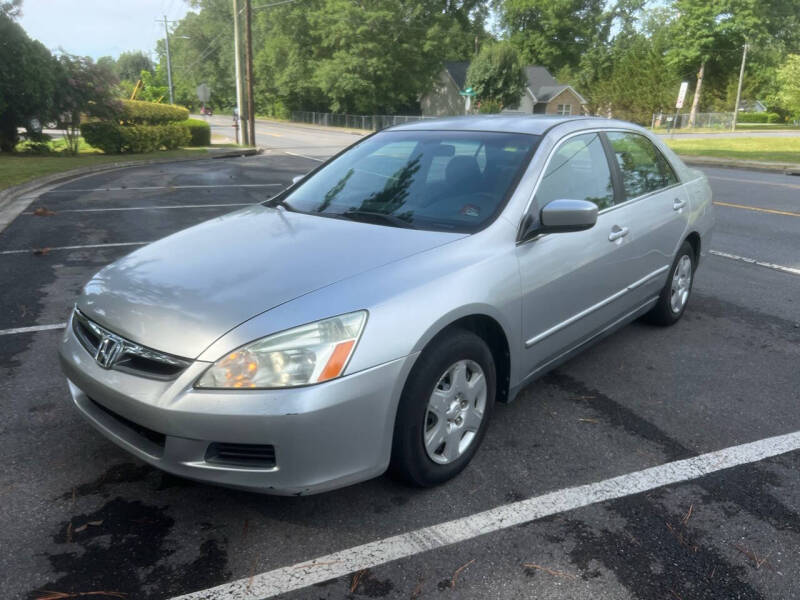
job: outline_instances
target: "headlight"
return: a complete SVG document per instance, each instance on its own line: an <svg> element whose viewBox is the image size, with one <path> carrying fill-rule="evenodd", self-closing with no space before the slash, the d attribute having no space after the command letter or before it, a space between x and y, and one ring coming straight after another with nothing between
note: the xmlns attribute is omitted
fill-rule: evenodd
<svg viewBox="0 0 800 600"><path fill-rule="evenodd" d="M338 377L344 371L362 331L367 315L366 310L351 313L326 319L274 334L250 343L226 355L210 366L195 384L196 388L283 388L317 383Z"/></svg>

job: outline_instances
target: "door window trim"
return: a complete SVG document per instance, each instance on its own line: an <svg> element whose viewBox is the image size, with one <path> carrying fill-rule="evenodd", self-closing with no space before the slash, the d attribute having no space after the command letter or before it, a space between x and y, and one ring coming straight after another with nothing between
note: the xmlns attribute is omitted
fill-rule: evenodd
<svg viewBox="0 0 800 600"><path fill-rule="evenodd" d="M616 205L617 193L617 182L614 175L614 167L610 160L603 138L604 129L598 128L581 130L570 133L559 139L550 151L539 173L535 184L531 194L527 202L518 226L516 243L519 245L538 239L544 235L550 234L541 234L525 240L521 240L522 230L522 226L531 210L537 193L542 181L544 175L547 171L553 158L562 145L572 138L577 136L589 134L598 134L604 149L614 191L614 204L610 207L598 212L598 215L613 209Z"/></svg>
<svg viewBox="0 0 800 600"><path fill-rule="evenodd" d="M609 127L586 129L572 132L559 139L550 151L539 173L535 184L518 224L516 244L521 245L539 239L543 236L551 234L541 234L525 240L521 240L522 226L531 210L542 179L553 157L562 144L573 137L586 134L597 133L604 142L604 147L609 168L612 174L612 183L614 187L614 204L597 212L599 216L620 208L645 199L657 193L672 189L683 184L671 162L661 151L657 145L653 145L669 166L676 178L676 184L633 198L627 198L621 184L621 172L614 156L609 155L609 149L605 145L610 143L605 134L609 132L631 133L643 137L652 143L647 136L635 131L621 127ZM617 205L618 187L621 200Z"/></svg>
<svg viewBox="0 0 800 600"><path fill-rule="evenodd" d="M611 168L617 172L618 182L620 186L620 196L623 200L618 204L615 199L615 205L601 212L603 212L628 203L640 200L673 188L682 184L681 180L672 164L658 147L646 136L635 131L619 129L609 129L602 132L601 137L605 139L607 146L608 158L612 164ZM622 171L618 161L611 141L606 134L611 132L631 134L643 138L652 145L656 152L664 161L677 182L671 185L653 190L632 198L628 198L626 190L624 189Z"/></svg>

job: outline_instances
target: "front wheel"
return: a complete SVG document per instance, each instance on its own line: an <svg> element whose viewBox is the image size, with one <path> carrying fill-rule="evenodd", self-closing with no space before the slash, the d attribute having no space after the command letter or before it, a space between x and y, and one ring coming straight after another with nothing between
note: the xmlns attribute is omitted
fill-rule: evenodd
<svg viewBox="0 0 800 600"><path fill-rule="evenodd" d="M467 330L455 330L440 337L420 355L402 393L395 424L390 472L410 483L425 487L436 485L454 477L467 465L477 450L485 434L494 403L496 387L496 372L492 353L482 338Z"/></svg>
<svg viewBox="0 0 800 600"><path fill-rule="evenodd" d="M669 272L669 276L666 283L659 296L657 303L646 316L647 320L655 324L667 326L672 325L680 319L684 312L692 289L693 277L696 266L694 249L688 242L684 242L680 248Z"/></svg>

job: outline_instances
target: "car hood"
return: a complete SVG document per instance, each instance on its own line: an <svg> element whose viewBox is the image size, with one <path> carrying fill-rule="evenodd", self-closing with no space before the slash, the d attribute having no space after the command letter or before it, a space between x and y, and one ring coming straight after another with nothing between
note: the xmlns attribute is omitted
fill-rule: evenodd
<svg viewBox="0 0 800 600"><path fill-rule="evenodd" d="M136 251L101 270L86 286L77 306L87 316L115 333L145 346L182 357L194 358L219 337L251 317L305 294L366 271L463 237L459 234L405 229L309 215L258 205L216 218L172 235Z"/></svg>

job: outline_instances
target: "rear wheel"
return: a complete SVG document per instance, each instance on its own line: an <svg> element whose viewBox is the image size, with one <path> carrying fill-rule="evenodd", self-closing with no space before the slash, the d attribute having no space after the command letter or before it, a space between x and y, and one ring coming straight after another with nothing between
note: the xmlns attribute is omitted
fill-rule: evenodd
<svg viewBox="0 0 800 600"><path fill-rule="evenodd" d="M421 354L407 382L401 398L395 425L390 472L408 482L425 487L439 484L457 475L469 462L477 450L485 434L495 400L496 382L495 364L490 349L480 337L466 330L454 330L443 335Z"/></svg>
<svg viewBox="0 0 800 600"><path fill-rule="evenodd" d="M646 316L647 320L653 323L666 326L676 323L684 313L691 292L693 281L693 277L696 266L694 249L688 242L684 242L681 247L669 272L669 276L666 283L659 296L657 303Z"/></svg>

